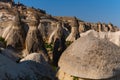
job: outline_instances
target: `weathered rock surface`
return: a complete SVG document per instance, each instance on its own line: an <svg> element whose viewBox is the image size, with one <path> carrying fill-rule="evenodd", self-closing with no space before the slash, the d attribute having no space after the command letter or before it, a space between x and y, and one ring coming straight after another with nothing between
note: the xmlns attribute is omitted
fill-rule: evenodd
<svg viewBox="0 0 120 80"><path fill-rule="evenodd" d="M80 33L85 32L92 29L93 30L97 31L98 32L106 32L111 31L109 32L114 32L119 30L119 28L118 28L112 24L111 23L107 24L98 22L99 23L95 23L85 22L79 22L79 32L82 32Z"/></svg>
<svg viewBox="0 0 120 80"><path fill-rule="evenodd" d="M82 33L92 29L93 30L100 32L103 34L102 32L109 32L107 31L114 32L120 30L115 26L111 24L97 23L91 23L82 21L77 18L73 17L55 17L48 14L43 10L39 9L31 8L24 5L20 3L16 4L15 4L13 0L1 0L0 3L0 36L1 36L6 40L7 46L15 49L15 51L11 49L6 48L6 44L4 47L0 42L1 47L6 49L2 50L2 55L3 55L12 60L13 62L18 61L19 58L25 57L24 60L29 58L24 56L34 55L34 54L31 53L37 53L43 56L45 60L45 61L49 61L49 57L47 53L51 53L49 54L52 55L51 61L57 66L59 58L64 50L65 50L66 46L67 46L71 45L67 43L71 43L74 41L79 38ZM39 64L35 64L36 60L35 60L31 59L34 61L28 62L30 61L24 61L20 64L19 65L15 63L15 67L17 65L14 69L16 69L22 66L27 67L31 65L31 66L33 66L28 68L32 68L36 71L35 73L39 74L41 77L41 75L39 71L40 70L44 68L39 69ZM109 40L115 42L115 44L120 45L119 41L118 36L114 36L114 33L109 33L110 35ZM28 73L26 70L25 74L32 74L32 69L29 73L29 70ZM25 68L21 69L18 72L24 71ZM120 34L116 32L115 35L119 35ZM50 48L48 49L46 51L46 48ZM37 59L39 60L39 55ZM6 78L6 80L8 76L7 74ZM101 36L102 38L105 36ZM45 46L47 43L47 47ZM17 55L15 54L19 54L19 56ZM13 69L9 68L12 70L14 70ZM37 57L33 56L35 58ZM12 66L10 65L9 65L10 67ZM33 76L34 77L37 75ZM38 73L37 71L38 69Z"/></svg>
<svg viewBox="0 0 120 80"><path fill-rule="evenodd" d="M15 62L18 62L19 61L21 57L20 57L19 53L12 49L7 48L5 49L1 49L1 54Z"/></svg>
<svg viewBox="0 0 120 80"><path fill-rule="evenodd" d="M59 64L57 64L60 57L62 53L65 49L65 39L63 30L62 23L60 22L57 23L57 28L54 30L50 36L49 40L50 41L48 42L53 44L53 64L57 66Z"/></svg>
<svg viewBox="0 0 120 80"><path fill-rule="evenodd" d="M2 36L4 39L5 37L5 41L7 41L7 45L6 43L7 47L8 45L13 47L17 49L23 49L25 39L25 35L24 30L22 27L22 25L19 13L17 13L13 22L12 21L12 26L10 26L7 28L5 30Z"/></svg>
<svg viewBox="0 0 120 80"><path fill-rule="evenodd" d="M35 74L45 76L51 78L53 80L55 79L55 72L53 71L51 67L46 61L44 57L45 56L41 54L43 53L32 53L19 61L23 64L26 64L30 67L31 71L32 69Z"/></svg>
<svg viewBox="0 0 120 80"><path fill-rule="evenodd" d="M112 32L97 32L93 30L88 30L87 32L79 34L81 35L81 37L89 35L91 35L95 37L108 40L112 42L118 46L120 46L120 31Z"/></svg>
<svg viewBox="0 0 120 80"><path fill-rule="evenodd" d="M34 53L30 55L30 58L28 55L29 58L22 59L20 63L16 63L4 56L0 54L0 61L1 59L0 66L1 64L0 70L1 74L0 72L0 80L53 80L55 79L54 74L55 76L54 72L47 62L43 61L44 60L44 56L43 58L42 55L38 53Z"/></svg>
<svg viewBox="0 0 120 80"><path fill-rule="evenodd" d="M77 40L66 49L62 55L60 59L59 64L60 69L66 73L71 75L74 76L82 78L93 79L108 79L112 77L119 76L120 74L120 69L119 71L120 63L119 65L120 52L120 48L114 44L107 40L103 39L96 38L92 36L84 36L86 37L81 37L81 38ZM116 78L111 78L114 79Z"/></svg>
<svg viewBox="0 0 120 80"><path fill-rule="evenodd" d="M32 80L35 80L35 76L31 70L27 68L29 67L25 65L23 65L17 64L9 59L0 54L0 66L1 64L0 70L1 74L0 72L0 80L19 80L23 79L24 80L28 78Z"/></svg>
<svg viewBox="0 0 120 80"><path fill-rule="evenodd" d="M77 19L75 18L77 17L75 17L71 25L71 32L67 38L66 37L66 41L71 41L71 42L79 38L80 37L79 30L79 24Z"/></svg>
<svg viewBox="0 0 120 80"><path fill-rule="evenodd" d="M45 56L47 56L47 54L46 50L44 46L44 42L40 32L38 29L38 23L36 15L37 15L37 14L33 16L32 20L33 21L29 23L29 29L27 34L25 44L26 42L25 47L25 51L23 55L23 56L27 56L29 54L34 52L38 52L39 53L41 51L45 53Z"/></svg>

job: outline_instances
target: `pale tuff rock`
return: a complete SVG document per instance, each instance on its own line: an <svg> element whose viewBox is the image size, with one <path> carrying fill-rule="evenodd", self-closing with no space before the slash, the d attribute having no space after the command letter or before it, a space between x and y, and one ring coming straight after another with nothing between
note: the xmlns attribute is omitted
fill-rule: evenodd
<svg viewBox="0 0 120 80"><path fill-rule="evenodd" d="M24 78L29 76L31 80L36 80L32 78L35 77L35 76L31 70L29 69L28 68L25 64L24 66L22 65L16 64L16 63L7 58L0 54L0 62L1 60L0 65L1 65L0 70L1 74L0 72L0 80L8 80L6 79L11 80L20 80L21 78L24 79L26 79Z"/></svg>
<svg viewBox="0 0 120 80"><path fill-rule="evenodd" d="M46 59L48 56L45 47L44 47L44 43L40 32L39 32L39 30L38 30L38 22L37 22L37 19L35 20L35 18L34 19L32 22L29 23L29 29L27 34L26 41L25 41L25 50L23 51L23 55L24 57L31 53L37 52L38 54L39 52L43 52L45 57L46 56ZM35 16L34 16L35 17Z"/></svg>
<svg viewBox="0 0 120 80"><path fill-rule="evenodd" d="M28 55L30 53L37 52L41 51L43 49L44 45L41 34L40 33L36 26L30 26L27 34L26 40L25 44L26 42L25 46L26 44L26 49L27 53L24 54Z"/></svg>
<svg viewBox="0 0 120 80"><path fill-rule="evenodd" d="M1 32L2 30L1 36L6 39L4 40L7 40L7 35L8 35L10 30L11 30L13 25L12 22L7 23L5 24L10 24L4 27L2 27L2 29Z"/></svg>
<svg viewBox="0 0 120 80"><path fill-rule="evenodd" d="M52 33L56 28L56 26L54 27L51 22L52 21L48 22L44 21L46 22L42 21L44 22L41 21L38 27L39 30L45 42L50 42L48 41L50 36Z"/></svg>
<svg viewBox="0 0 120 80"><path fill-rule="evenodd" d="M47 36L48 31L47 33L47 27L43 25L44 24L40 22L39 26L38 27L39 30L44 40L46 40Z"/></svg>
<svg viewBox="0 0 120 80"><path fill-rule="evenodd" d="M63 32L62 25L59 21L57 24L57 25L56 29L52 32L49 38L49 39L48 43L53 43L57 40L55 39L60 39L63 35L63 34L62 30Z"/></svg>
<svg viewBox="0 0 120 80"><path fill-rule="evenodd" d="M74 80L72 76L68 74L67 75L64 71L60 70L59 70L56 76L57 76L59 80Z"/></svg>
<svg viewBox="0 0 120 80"><path fill-rule="evenodd" d="M66 46L70 45L71 42L75 41L76 43L75 44L68 52L66 51L63 53L63 59L60 59L60 68L59 72L61 73L62 71L62 75L60 78L63 80L67 80L74 79L74 77L72 76L87 78L102 78L100 79L107 77L112 76L112 69L115 76L117 74L117 70L119 74L119 67L118 65L119 61L118 56L119 58L119 51L116 46L112 47L111 48L111 43L105 44L106 45L103 44L108 42L106 42L106 40L111 41L119 46L120 46L120 39L119 32L118 32L114 32L116 31L120 30L115 26L111 24L97 23L84 22L74 17L54 17L50 15L46 14L46 12L45 11L40 9L30 8L22 4L16 4L10 0L0 0L0 36L2 36L7 41L7 49L2 49L5 48L0 42L1 51L2 57L0 54L0 61L1 59L0 66L0 79L3 80L34 80L38 79L43 80L48 80L52 79L53 80L53 73L47 62L49 61L47 52L45 48L47 48L48 52L48 53L52 54L52 58L51 60L55 66L58 66L58 62L59 58L64 50L65 50ZM84 36L92 36L92 35L98 38L101 38L106 39L104 43L103 41L99 41L99 39L89 38L83 39L82 37L82 41L77 43L76 40L81 36L79 35ZM19 58L23 58L19 64L15 63ZM100 69L96 70L96 65L101 68ZM89 33L88 29L89 30L96 30L94 31ZM96 47L95 45L99 43L100 42L100 45ZM88 54L89 50L91 50L91 54ZM106 67L100 67L102 66L106 65L105 66L107 65L107 69ZM68 56L64 59L64 55ZM104 70L102 75L102 69L106 69ZM85 56L81 54L86 53ZM108 32L109 31L116 33L112 33ZM116 78L116 76L114 77L119 80L120 78ZM98 51L98 48L100 48L100 51ZM68 74L70 70L71 74ZM69 53L71 55L66 55ZM80 60L81 58L82 62L78 60ZM81 68L81 63L83 65ZM80 67L81 70L78 70L79 68ZM62 66L65 65L65 68ZM82 32L86 32L85 34ZM69 44L67 44L67 40L68 42ZM109 55L108 57L108 53L110 53ZM79 76L76 74L80 74ZM94 45L91 47L89 46ZM103 46L101 49L102 44ZM98 53L95 55L93 54ZM84 65L85 62L86 65ZM91 41L93 40L94 42ZM97 56L100 55L99 57ZM103 64L102 62L103 59Z"/></svg>
<svg viewBox="0 0 120 80"><path fill-rule="evenodd" d="M7 47L9 45L17 49L23 49L24 45L25 38L25 34L21 24L20 16L18 13L15 17L14 21L15 19L15 21L12 22L12 26L7 27L2 36L4 39L5 37L5 41L7 41Z"/></svg>
<svg viewBox="0 0 120 80"><path fill-rule="evenodd" d="M44 57L45 56L41 54L43 53L33 53L20 60L21 64L27 64L30 68L31 69L32 69L35 74L37 74L51 78L53 80L55 79L55 73L50 66L46 61ZM35 62L35 63L34 64L34 62Z"/></svg>
<svg viewBox="0 0 120 80"><path fill-rule="evenodd" d="M107 40L103 39L99 39L92 36L84 36L86 37L81 37L81 38L77 40L66 49L62 55L59 61L59 65L60 69L66 73L71 75L74 76L81 78L94 79L110 79L108 78L115 80L113 79L120 80L116 77L118 76L119 78L120 72L119 68L120 66L119 62L120 54L120 48L114 44Z"/></svg>
<svg viewBox="0 0 120 80"><path fill-rule="evenodd" d="M91 35L98 38L106 39L110 41L118 46L120 46L120 31L112 32L97 32L93 30L88 30L87 32L83 33L80 34L81 37L89 35Z"/></svg>
<svg viewBox="0 0 120 80"><path fill-rule="evenodd" d="M51 52L54 54L48 54L52 57L51 58L55 65L57 65L57 63L62 52L64 51L65 47L65 41L64 30L62 24L62 22L53 22L55 23L52 22L48 24L47 23L45 27L45 22L41 22L39 25L39 27L38 27L42 35L42 37L43 37L45 42L49 44L47 45L51 45L52 43L53 47L53 51Z"/></svg>
<svg viewBox="0 0 120 80"><path fill-rule="evenodd" d="M72 23L71 26L71 32L67 38L66 41L73 41L79 38L80 37L79 32L79 24L77 19L75 18Z"/></svg>
<svg viewBox="0 0 120 80"><path fill-rule="evenodd" d="M108 24L97 22L99 23L93 23L83 22L79 22L79 32L82 32L80 33L85 32L92 29L93 30L100 32L106 32L111 31L109 32L114 32L119 30L120 29L110 23Z"/></svg>
<svg viewBox="0 0 120 80"><path fill-rule="evenodd" d="M24 58L20 60L20 62L27 61L27 60L34 61L38 63L47 63L43 55L41 54L43 53L33 53L31 54L30 54Z"/></svg>
<svg viewBox="0 0 120 80"><path fill-rule="evenodd" d="M36 60L42 60L43 58L44 57L40 57L41 55L39 56L38 52L37 54L34 54L38 56L38 57L34 57L33 55L34 61L32 58L31 61L29 61L30 59L27 60L27 59L19 63L16 63L11 60L0 54L0 61L1 59L0 66L1 64L0 70L1 74L0 72L0 80L22 80L20 79L25 80L45 80L43 79L48 80L54 80L54 73L49 65L42 62L38 63L37 64ZM39 57L40 59L35 59Z"/></svg>
<svg viewBox="0 0 120 80"><path fill-rule="evenodd" d="M49 42L47 43L53 43L53 64L57 66L57 65L59 58L64 50L65 48L65 39L63 30L62 23L60 22L57 23L57 28L53 31L49 38Z"/></svg>

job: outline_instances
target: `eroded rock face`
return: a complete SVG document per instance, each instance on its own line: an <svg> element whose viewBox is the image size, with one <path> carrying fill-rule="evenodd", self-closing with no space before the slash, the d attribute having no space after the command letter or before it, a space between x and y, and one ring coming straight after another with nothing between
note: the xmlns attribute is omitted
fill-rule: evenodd
<svg viewBox="0 0 120 80"><path fill-rule="evenodd" d="M50 15L46 14L46 13L44 10L32 8L29 8L22 4L17 5L17 4L14 3L13 6L11 2L5 2L8 1L12 1L10 0L6 0L6 1L1 0L0 3L0 36L2 36L7 41L7 47L10 47L16 50L14 51L15 50L5 48L6 46L4 48L3 46L1 47L6 49L4 49L2 50L2 54L7 57L13 61L13 63L10 63L9 67L7 67L4 69L11 67L11 65L15 65L14 69L18 69L18 68L23 66L28 68L28 66L28 65L33 67L29 67L35 70L35 72L30 71L26 71L25 74L29 73L34 76L29 79L34 80L33 77L36 78L33 74L34 73L35 75L35 73L39 74L41 80L43 80L43 76L41 76L41 69L43 69L47 68L47 67L39 69L39 64L36 64L36 62L39 61L39 54L42 53L41 55L44 56L41 58L45 58L45 61L49 61L47 52L44 46L46 42L48 45L52 45L52 48L50 52L52 54L52 58L53 64L57 66L59 58L66 47L65 44L68 41L72 42L79 38L81 33L92 29L96 31L101 32L102 35L100 36L103 38L105 37L102 33L101 31L107 32L108 31L114 32L118 30L118 28L111 24L95 23L90 23L82 21L74 17L54 17ZM17 75L22 74L18 72L20 72L28 69L24 68L23 68L17 71L15 76L11 73L13 72L9 72L10 74L5 75L5 80L11 75L13 75L12 77L15 77L14 79L26 79L24 75L24 74L19 76L21 77L16 78L16 76ZM116 45L117 44L120 45L119 42L119 40L117 36L116 37L111 33L110 34L110 41L114 41ZM28 57L30 56L27 55L33 55L34 52L38 53L36 57L32 58L32 62L27 61ZM19 58L23 58L22 57L26 57L24 59L26 61L20 62L20 64L19 65L14 62L18 61ZM22 53L21 51L23 51L23 55L18 56L18 55L15 54ZM37 61L33 59L36 58L37 56ZM116 35L120 34L118 33L114 34ZM15 13L18 11L19 13ZM12 68L9 69L13 70ZM3 71L1 68L0 70ZM99 35L94 35L97 36ZM27 57L24 56L29 56ZM30 59L31 61L31 56ZM39 27L38 25L39 23Z"/></svg>
<svg viewBox="0 0 120 80"><path fill-rule="evenodd" d="M79 30L79 24L77 19L75 18L72 23L71 28L71 32L67 38L66 37L66 41L73 41L79 38L80 36L78 28Z"/></svg>
<svg viewBox="0 0 120 80"><path fill-rule="evenodd" d="M71 75L64 72L65 71L59 70L57 74L58 80L90 80L92 79L81 78L74 76ZM120 78L119 76L117 76L112 78L106 79L103 80L119 80ZM95 80L97 79L93 79L91 80ZM98 80L102 80L104 79L100 79Z"/></svg>
<svg viewBox="0 0 120 80"><path fill-rule="evenodd" d="M33 53L20 60L21 64L27 64L30 68L31 69L32 69L35 74L45 76L53 80L55 79L55 73L52 69L50 65L47 63L45 58L43 54L44 53ZM40 78L39 80L41 80ZM48 78L48 80L49 80L49 79Z"/></svg>
<svg viewBox="0 0 120 80"><path fill-rule="evenodd" d="M29 69L28 68L28 67L24 65L25 66L17 64L9 59L5 57L0 54L0 61L1 59L0 66L1 64L0 70L1 74L0 75L0 79L2 80L6 79L5 80L7 79L12 80L20 80L21 78L24 79L22 80L27 79L28 75L31 80L34 78L32 77L36 77L35 76L31 70Z"/></svg>
<svg viewBox="0 0 120 80"><path fill-rule="evenodd" d="M65 38L64 29L62 25L62 22L52 22L52 21L48 24L45 22L41 22L43 21L42 19L40 24L39 24L38 28L42 35L42 38L43 36L45 43L46 41L46 46L50 45L49 46L51 45L51 47L47 47L51 50L52 47L53 49L53 51L48 51L49 55L50 55L52 60L55 65L57 65L57 63L62 52L64 51L65 47ZM48 19L46 20L44 21L46 21L50 20Z"/></svg>
<svg viewBox="0 0 120 80"><path fill-rule="evenodd" d="M29 28L26 39L25 44L25 50L23 51L23 55L24 57L30 54L35 52L40 53L38 52L43 52L45 57L46 57L47 62L48 60L48 55L46 50L44 46L44 42L40 32L38 29L38 22L36 16L33 16L32 20L33 21L29 23Z"/></svg>
<svg viewBox="0 0 120 80"><path fill-rule="evenodd" d="M62 23L60 22L57 23L57 28L54 30L50 36L49 41L49 43L53 43L53 64L57 66L58 65L58 61L62 53L65 49L65 39L63 30L62 25Z"/></svg>
<svg viewBox="0 0 120 80"><path fill-rule="evenodd" d="M60 70L59 70L57 74L58 79L61 80L74 80L72 76L70 75L65 73L64 71Z"/></svg>
<svg viewBox="0 0 120 80"><path fill-rule="evenodd" d="M40 53L36 53L35 55L38 57L33 56L32 58L28 59L23 59L20 63L16 63L12 61L6 57L0 54L0 61L1 59L0 66L1 64L0 70L1 74L0 72L0 80L22 80L20 79L25 80L53 80L55 79L54 74L54 73L49 65L49 63L48 65L46 61L46 65L44 61L40 61L38 60L42 60L45 58L39 56L43 56L38 54ZM34 53L32 54L34 55Z"/></svg>
<svg viewBox="0 0 120 80"><path fill-rule="evenodd" d="M93 30L88 30L87 32L79 34L81 35L81 37L89 35L91 35L98 38L103 39L109 40L110 41L118 46L120 46L120 31L112 32L97 32Z"/></svg>
<svg viewBox="0 0 120 80"><path fill-rule="evenodd" d="M107 40L103 39L96 38L91 36L87 36L85 37L81 37L81 38L77 40L66 49L62 55L59 61L59 65L60 69L66 73L71 75L74 76L82 78L93 79L110 79L108 78L114 79L120 74L119 65L120 67L119 63L120 53L119 55L120 49L120 48L111 42ZM115 78L110 78L113 77Z"/></svg>
<svg viewBox="0 0 120 80"><path fill-rule="evenodd" d="M42 36L44 41L49 43L49 40L50 36L55 29L56 29L56 25L55 24L54 26L52 22L54 21L52 21L48 19L48 20L43 21L45 20L43 20L41 21L38 27L39 30ZM56 23L55 21L54 23ZM47 23L47 21L48 21L48 22Z"/></svg>
<svg viewBox="0 0 120 80"><path fill-rule="evenodd" d="M29 28L26 39L26 52L27 50L26 54L29 54L34 52L38 52L42 50L44 51L45 50L44 45L44 43L41 35L37 27L37 25L31 25L33 26L29 26Z"/></svg>
<svg viewBox="0 0 120 80"><path fill-rule="evenodd" d="M79 22L79 26L80 24L79 28L79 32L82 32L80 33L85 32L92 29L93 30L97 31L98 32L109 32L107 31L114 32L119 31L119 28L118 28L110 23L111 24L99 23L101 22L97 23L91 23L83 22Z"/></svg>
<svg viewBox="0 0 120 80"><path fill-rule="evenodd" d="M7 47L9 45L17 49L23 49L25 38L25 36L24 29L23 29L21 24L22 24L20 20L20 17L18 13L17 16L16 15L14 20L16 20L12 22L12 26L11 26L7 28L6 29L3 34L2 36L6 39L4 40L7 41Z"/></svg>

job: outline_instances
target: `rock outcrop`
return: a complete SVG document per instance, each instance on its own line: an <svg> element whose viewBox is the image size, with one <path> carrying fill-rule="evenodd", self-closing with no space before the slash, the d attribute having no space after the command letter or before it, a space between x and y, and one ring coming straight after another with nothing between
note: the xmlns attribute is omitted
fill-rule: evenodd
<svg viewBox="0 0 120 80"><path fill-rule="evenodd" d="M111 23L107 24L98 22L99 23L93 23L83 22L79 22L79 26L80 24L79 28L79 32L82 32L80 33L85 32L92 29L93 30L97 31L98 32L106 32L111 31L109 32L114 32L119 30L119 28L118 28L112 24Z"/></svg>
<svg viewBox="0 0 120 80"><path fill-rule="evenodd" d="M22 25L19 13L17 13L13 22L12 21L12 26L11 26L7 28L6 29L3 34L2 37L5 38L6 43L7 41L7 46L11 46L19 50L20 48L20 50L24 48L25 36L24 30Z"/></svg>
<svg viewBox="0 0 120 80"><path fill-rule="evenodd" d="M32 58L29 62L29 59L23 60L19 63L16 63L12 61L4 56L0 54L0 61L1 59L0 63L1 67L0 68L0 73L1 71L0 76L0 80L54 80L54 73L52 73L53 72L51 68L50 69L49 64L47 68L47 64L41 63L43 62L37 63L35 60L37 60L35 59L39 57L40 58L39 60L42 60L43 58L44 57L40 57L38 55L38 53L36 54L38 57L34 57L35 61L34 59L33 61ZM50 73L51 71L51 74Z"/></svg>
<svg viewBox="0 0 120 80"><path fill-rule="evenodd" d="M25 44L26 42L25 46L25 50L23 56L26 56L31 53L36 52L38 53L42 51L45 55L46 57L47 55L47 54L46 50L44 46L43 38L42 38L41 34L38 29L38 23L36 15L38 14L36 14L32 17L31 21L33 21L29 23L29 29L27 34Z"/></svg>
<svg viewBox="0 0 120 80"><path fill-rule="evenodd" d="M20 63L23 64L27 65L31 68L29 69L33 69L32 70L36 75L37 73L37 77L40 77L37 79L41 80L41 76L38 75L41 75L45 77L46 75L47 78L45 79L50 80L48 79L53 80L55 80L55 72L53 71L51 66L47 63L45 58L43 54L44 53L33 53L20 60Z"/></svg>
<svg viewBox="0 0 120 80"><path fill-rule="evenodd" d="M112 32L98 32L93 30L89 30L84 33L79 34L82 36L80 37L82 37L90 35L101 39L105 39L110 41L118 46L120 46L120 31Z"/></svg>
<svg viewBox="0 0 120 80"><path fill-rule="evenodd" d="M1 67L0 68L0 73L1 71L0 78L2 80L8 80L6 79L11 80L19 80L23 79L24 80L28 78L32 80L34 78L32 77L36 77L35 76L31 70L27 68L29 67L25 65L24 66L19 64L17 64L9 59L0 54L0 61L1 59L0 63Z"/></svg>
<svg viewBox="0 0 120 80"><path fill-rule="evenodd" d="M54 30L50 36L49 40L50 41L48 42L53 44L53 64L57 66L58 61L62 53L65 49L65 39L63 30L62 23L60 22L57 23L57 28Z"/></svg>
<svg viewBox="0 0 120 80"><path fill-rule="evenodd" d="M13 0L0 0L0 51L2 55L2 57L0 54L1 59L0 64L3 67L0 67L0 79L5 80L11 79L20 80L25 80L29 78L29 80L34 80L38 79L43 80L50 80L54 78L50 77L46 77L45 74L50 74L51 70L48 66L50 66L48 62L50 62L52 66L58 66L58 62L60 57L64 51L71 43L75 41L82 36L84 36L89 35L89 30L94 30L98 32L91 32L90 31L90 36L91 34L94 36L98 38L104 38L120 46L119 33L119 28L118 28L112 24L98 23L92 23L83 21L75 17L68 17L54 16L47 14L44 10L40 9L36 9L33 7L28 7L20 3L16 4ZM117 53L116 51L120 51L119 50L115 50L115 52ZM16 68L16 71L12 70ZM46 72L42 71L42 69L46 71ZM30 78L29 75L33 75ZM71 74L67 76L71 77ZM19 61L20 59L23 59L19 62ZM70 60L69 62L65 65L69 64ZM74 57L70 58L72 59L73 58L74 60ZM5 71L6 72L8 73L6 75ZM69 58L69 54L67 57ZM61 68L59 72L61 72ZM108 59L110 59L109 56ZM64 79L67 80L67 79L68 78ZM112 47L107 47L110 48ZM9 62L11 63L6 63ZM38 76L40 77L35 77Z"/></svg>
<svg viewBox="0 0 120 80"><path fill-rule="evenodd" d="M84 80L89 79L107 79L112 80L110 79L116 80L114 79L119 80L119 78L118 78L120 74L119 65L120 52L120 48L114 44L107 40L103 39L96 38L92 36L84 36L86 37L81 37L81 38L77 40L66 49L62 55L60 59L59 64L60 70L64 71L65 73L75 77L84 78Z"/></svg>
<svg viewBox="0 0 120 80"><path fill-rule="evenodd" d="M75 17L71 25L71 31L69 35L66 39L66 41L71 41L71 42L79 38L80 37L79 30L79 24L77 19L75 18L77 17Z"/></svg>

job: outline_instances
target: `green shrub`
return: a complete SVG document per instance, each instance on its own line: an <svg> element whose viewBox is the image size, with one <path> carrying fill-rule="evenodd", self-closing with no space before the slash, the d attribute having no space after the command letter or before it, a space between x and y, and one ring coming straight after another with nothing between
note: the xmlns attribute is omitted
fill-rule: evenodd
<svg viewBox="0 0 120 80"><path fill-rule="evenodd" d="M6 42L5 39L0 36L0 42L3 42L6 46Z"/></svg>
<svg viewBox="0 0 120 80"><path fill-rule="evenodd" d="M66 41L66 44L65 42L66 47L67 47L73 43L72 41Z"/></svg>
<svg viewBox="0 0 120 80"><path fill-rule="evenodd" d="M73 80L79 80L79 78L74 76L73 75Z"/></svg>
<svg viewBox="0 0 120 80"><path fill-rule="evenodd" d="M53 44L51 44L45 43L45 47L46 49L50 49L50 51L53 51Z"/></svg>
<svg viewBox="0 0 120 80"><path fill-rule="evenodd" d="M0 36L0 41L3 42L5 41L5 39L1 37Z"/></svg>

